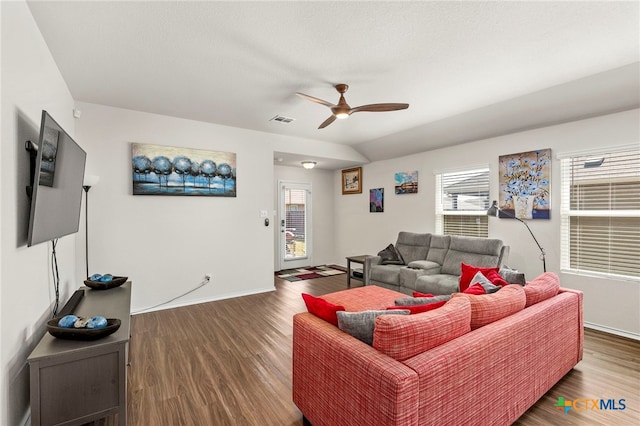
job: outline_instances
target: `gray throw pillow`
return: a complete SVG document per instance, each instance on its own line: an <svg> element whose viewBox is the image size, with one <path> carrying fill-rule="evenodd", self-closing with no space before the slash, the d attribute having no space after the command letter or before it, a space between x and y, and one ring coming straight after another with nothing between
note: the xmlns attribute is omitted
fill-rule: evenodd
<svg viewBox="0 0 640 426"><path fill-rule="evenodd" d="M502 288L501 286L497 286L495 285L479 271L474 275L474 276L470 282L469 287L470 287L476 284L480 284L484 289L486 294L488 294L496 292Z"/></svg>
<svg viewBox="0 0 640 426"><path fill-rule="evenodd" d="M440 295L432 297L411 297L396 299L394 304L397 306L412 306L429 304L439 302L444 300L447 301L451 298L451 295Z"/></svg>
<svg viewBox="0 0 640 426"><path fill-rule="evenodd" d="M372 345L375 320L379 315L409 315L411 311L404 309L400 309L396 310L373 310L357 312L337 311L338 327L343 331L347 333L369 345Z"/></svg>
<svg viewBox="0 0 640 426"><path fill-rule="evenodd" d="M401 255L394 246L393 244L389 244L386 248L377 253L381 258L381 264L391 264L404 265L404 260Z"/></svg>
<svg viewBox="0 0 640 426"><path fill-rule="evenodd" d="M519 272L515 270L508 268L500 268L499 273L502 277L506 281L511 284L519 284L525 286L526 282L524 273Z"/></svg>

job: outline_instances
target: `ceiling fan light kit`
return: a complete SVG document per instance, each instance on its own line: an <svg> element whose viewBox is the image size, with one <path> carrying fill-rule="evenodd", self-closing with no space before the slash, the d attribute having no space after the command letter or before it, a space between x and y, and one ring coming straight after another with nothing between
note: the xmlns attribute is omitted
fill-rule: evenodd
<svg viewBox="0 0 640 426"><path fill-rule="evenodd" d="M349 86L346 84L336 84L335 89L341 94L337 105L318 98L298 92L296 94L301 97L328 107L331 109L332 115L321 124L318 129L324 128L331 124L336 119L344 119L348 117L353 113L358 112L383 112L400 110L409 108L409 104L405 103L384 103L364 105L352 108L348 105L344 97L344 93L348 90Z"/></svg>
<svg viewBox="0 0 640 426"><path fill-rule="evenodd" d="M304 161L300 163L302 164L302 166L306 169L313 169L317 163L313 161Z"/></svg>

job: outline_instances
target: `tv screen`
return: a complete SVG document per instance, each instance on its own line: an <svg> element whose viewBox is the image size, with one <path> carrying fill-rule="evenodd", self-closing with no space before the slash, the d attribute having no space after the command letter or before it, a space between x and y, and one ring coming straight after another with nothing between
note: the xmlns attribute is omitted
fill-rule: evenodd
<svg viewBox="0 0 640 426"><path fill-rule="evenodd" d="M47 112L43 110L36 158L32 168L33 177L28 236L28 246L52 240L78 231L81 208L84 174L86 159L86 153L69 135Z"/></svg>

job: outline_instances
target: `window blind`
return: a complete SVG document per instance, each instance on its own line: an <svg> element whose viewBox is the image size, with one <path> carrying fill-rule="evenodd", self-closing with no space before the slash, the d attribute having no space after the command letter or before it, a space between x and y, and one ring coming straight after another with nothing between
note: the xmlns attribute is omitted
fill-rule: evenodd
<svg viewBox="0 0 640 426"><path fill-rule="evenodd" d="M489 206L489 168L477 169L438 173L436 177L436 233L447 235L460 235L484 237L488 237L488 223L486 212Z"/></svg>
<svg viewBox="0 0 640 426"><path fill-rule="evenodd" d="M561 160L562 186L561 203L562 225L562 241L561 262L562 268L570 271L602 274L640 280L640 152L637 148L612 152L592 153L585 155L576 154Z"/></svg>

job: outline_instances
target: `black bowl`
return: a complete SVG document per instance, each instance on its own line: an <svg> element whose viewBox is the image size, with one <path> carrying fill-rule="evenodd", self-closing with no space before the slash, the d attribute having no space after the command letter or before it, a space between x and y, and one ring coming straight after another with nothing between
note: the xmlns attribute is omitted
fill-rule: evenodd
<svg viewBox="0 0 640 426"><path fill-rule="evenodd" d="M118 330L121 324L120 319L115 319L111 318L107 319L107 326L99 329L75 328L64 328L57 325L60 318L55 318L47 321L47 329L50 334L57 338L72 340L96 340L107 336Z"/></svg>
<svg viewBox="0 0 640 426"><path fill-rule="evenodd" d="M85 280L84 283L87 287L98 290L104 290L114 288L119 286L123 284L127 281L128 277L116 277L114 276L112 280L107 282L95 281L89 280Z"/></svg>

